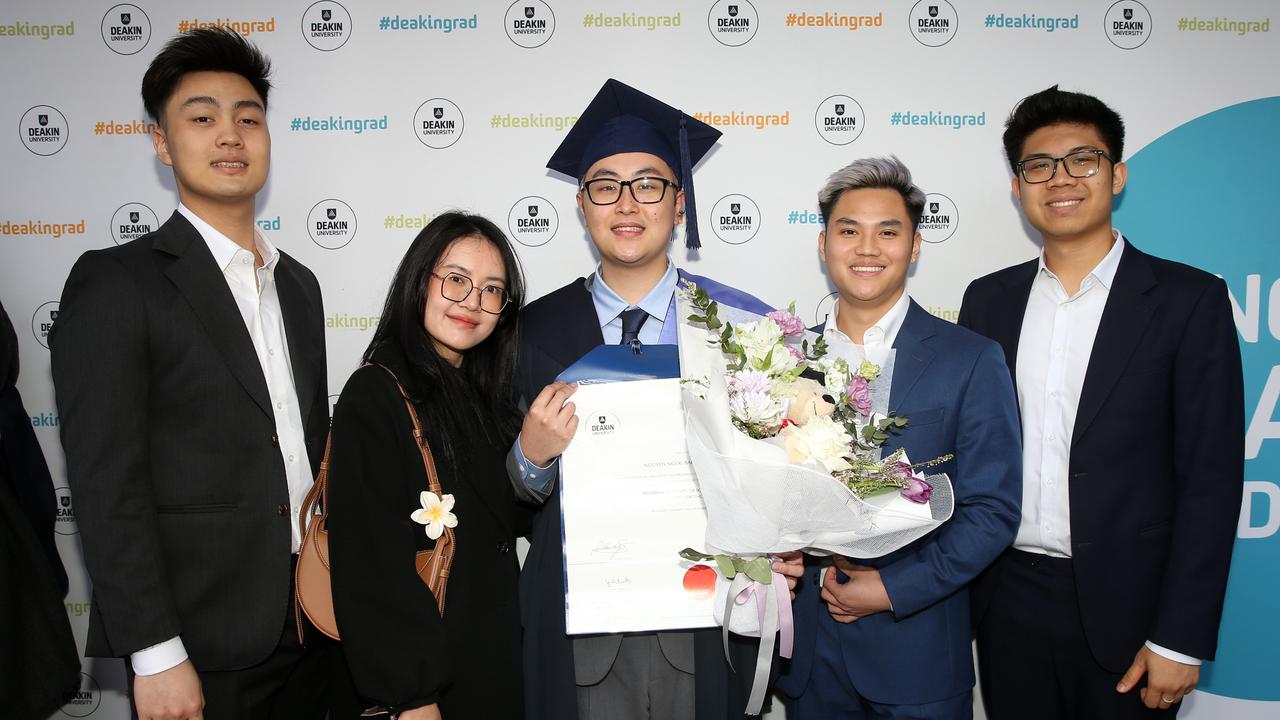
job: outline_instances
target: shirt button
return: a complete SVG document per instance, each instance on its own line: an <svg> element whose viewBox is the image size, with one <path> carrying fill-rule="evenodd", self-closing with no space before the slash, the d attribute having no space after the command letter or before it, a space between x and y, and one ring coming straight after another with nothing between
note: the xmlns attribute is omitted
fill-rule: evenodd
<svg viewBox="0 0 1280 720"><path fill-rule="evenodd" d="M279 409L283 409L284 405L285 404L281 401L276 403L276 408Z"/></svg>
<svg viewBox="0 0 1280 720"><path fill-rule="evenodd" d="M1055 440L1055 436L1051 434L1047 435L1046 439L1051 442Z"/></svg>
<svg viewBox="0 0 1280 720"><path fill-rule="evenodd" d="M273 356L275 355L275 351L272 347L272 349L269 349L268 352L269 356Z"/></svg>
<svg viewBox="0 0 1280 720"><path fill-rule="evenodd" d="M295 455L293 454L289 454L288 457L288 462L292 463L295 462Z"/></svg>
<svg viewBox="0 0 1280 720"><path fill-rule="evenodd" d="M282 516L286 516L288 513L288 506L282 503L278 504L276 510L278 515Z"/></svg>

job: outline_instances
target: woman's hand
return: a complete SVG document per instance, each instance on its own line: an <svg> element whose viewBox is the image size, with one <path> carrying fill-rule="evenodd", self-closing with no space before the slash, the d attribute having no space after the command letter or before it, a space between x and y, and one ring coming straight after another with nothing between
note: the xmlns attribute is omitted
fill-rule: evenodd
<svg viewBox="0 0 1280 720"><path fill-rule="evenodd" d="M432 704L401 712L398 716L398 720L442 720L442 716L438 708L438 704Z"/></svg>
<svg viewBox="0 0 1280 720"><path fill-rule="evenodd" d="M578 418L575 414L575 405L568 400L576 390L578 386L557 381L545 387L533 401L523 422L520 439L521 452L528 461L540 467L545 467L566 449L578 426Z"/></svg>

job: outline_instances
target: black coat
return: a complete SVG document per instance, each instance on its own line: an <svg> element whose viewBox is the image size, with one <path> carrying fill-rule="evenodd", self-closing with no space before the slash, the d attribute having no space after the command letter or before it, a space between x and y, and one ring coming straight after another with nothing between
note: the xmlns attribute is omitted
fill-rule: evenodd
<svg viewBox="0 0 1280 720"><path fill-rule="evenodd" d="M564 596L565 579L561 553L560 493L553 492L535 517L530 548L521 576L521 617L524 628L524 651L526 710L529 720L557 720L577 718L577 706L573 641L565 633ZM604 341L593 303L581 278L528 305L521 314L520 390L525 399L533 399L557 374ZM732 665L742 671L736 674L726 665L719 627L694 632L695 709L698 720L735 720L743 717L759 644L754 639L731 636Z"/></svg>
<svg viewBox="0 0 1280 720"><path fill-rule="evenodd" d="M54 491L45 460L16 387L18 348L12 325L0 305L0 589L0 694L0 720L46 717L65 701L65 695L79 688L79 656L63 603L67 580L54 543Z"/></svg>
<svg viewBox="0 0 1280 720"><path fill-rule="evenodd" d="M87 252L73 266L62 295L59 316L50 334L51 359L68 474L94 596L85 655L120 658L179 635L194 666L200 672L244 669L263 660L276 648L290 608L292 515L287 480L267 384L249 333L222 272L198 231L176 211L158 230L121 246ZM295 388L313 472L318 468L328 424L327 381L321 292L313 273L283 252L274 273L286 334Z"/></svg>
<svg viewBox="0 0 1280 720"><path fill-rule="evenodd" d="M1200 659L1213 659L1242 493L1244 444L1244 413L1241 357L1225 282L1201 270L1151 256L1126 244L1098 328L1078 405L1069 458L1071 544L1081 621L1092 653L1103 667L1118 674L1126 670L1145 640ZM1015 384L1020 331L1038 262L1032 260L973 281L966 291L958 323L1001 343ZM998 563L976 582L971 597L977 623L999 586Z"/></svg>
<svg viewBox="0 0 1280 720"><path fill-rule="evenodd" d="M435 598L414 570L414 553L434 546L423 526L409 519L429 484L407 409L392 377L380 367L361 368L352 375L335 406L329 476L329 534L335 609L346 662L362 703L402 710L438 702L444 718L518 718L521 714L520 626L518 617L516 535L522 519L505 471L504 458L513 437L486 439L476 426L487 419L448 428L455 462L444 452L442 419L421 404L415 406L432 450L443 493L455 496L456 551L447 587L444 617L439 615ZM431 387L418 387L395 353L382 353L377 360L393 369L415 398L433 392Z"/></svg>

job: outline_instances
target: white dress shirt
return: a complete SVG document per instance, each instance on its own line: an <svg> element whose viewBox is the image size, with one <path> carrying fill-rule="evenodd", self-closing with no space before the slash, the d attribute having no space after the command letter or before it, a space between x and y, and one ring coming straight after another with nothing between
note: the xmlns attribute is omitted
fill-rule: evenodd
<svg viewBox="0 0 1280 720"><path fill-rule="evenodd" d="M836 357L851 357L849 346L860 345L868 350L867 357L875 362L881 362L882 358L873 357L873 349L887 349L893 347L897 335L904 321L910 305L910 298L904 289L900 297L884 316L865 331L861 342L856 341L838 329L839 302L837 301L832 312L825 321L824 335L829 352Z"/></svg>
<svg viewBox="0 0 1280 720"><path fill-rule="evenodd" d="M256 249L263 260L263 267L256 267L254 254L238 245L204 221L181 203L177 209L198 231L206 243L231 291L251 339L268 388L280 450L284 463L290 502L289 518L296 514L313 482L305 439L305 433L297 397L283 318L274 273L280 254L259 229L255 228ZM174 667L188 658L179 636L131 654L131 663L136 675L152 675ZM291 552L297 553L302 543L298 523L291 523Z"/></svg>
<svg viewBox="0 0 1280 720"><path fill-rule="evenodd" d="M1013 546L1020 550L1061 558L1071 558L1070 508L1068 476L1073 432L1083 385L1098 329L1125 245L1120 232L1113 229L1114 243L1110 251L1082 281L1076 293L1068 295L1059 278L1047 267L1042 253L1022 323L1016 362L1016 381L1023 440L1023 494L1021 523ZM1147 646L1159 655L1187 664L1200 664L1199 660L1148 642Z"/></svg>

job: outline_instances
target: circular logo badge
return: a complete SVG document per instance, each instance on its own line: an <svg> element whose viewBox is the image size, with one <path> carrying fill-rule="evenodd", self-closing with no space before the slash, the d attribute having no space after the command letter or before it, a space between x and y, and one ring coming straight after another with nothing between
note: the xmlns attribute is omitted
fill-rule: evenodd
<svg viewBox="0 0 1280 720"><path fill-rule="evenodd" d="M351 16L344 6L330 0L321 0L309 6L303 13L301 27L304 38L311 46L320 51L333 51L343 46L350 37L352 28Z"/></svg>
<svg viewBox="0 0 1280 720"><path fill-rule="evenodd" d="M838 292L832 292L819 301L814 313L814 325L824 324L828 319L829 315L833 312L838 296Z"/></svg>
<svg viewBox="0 0 1280 720"><path fill-rule="evenodd" d="M415 136L425 145L434 149L442 149L450 147L461 137L464 129L464 119L460 108L449 100L442 98L432 98L421 104L415 113L413 124Z"/></svg>
<svg viewBox="0 0 1280 720"><path fill-rule="evenodd" d="M48 301L39 306L33 314L31 324L33 335L42 346L48 349L48 335L59 313L59 301Z"/></svg>
<svg viewBox="0 0 1280 720"><path fill-rule="evenodd" d="M65 486L56 488L55 493L55 531L61 535L73 535L78 532L70 488Z"/></svg>
<svg viewBox="0 0 1280 720"><path fill-rule="evenodd" d="M815 114L815 125L820 136L829 143L837 145L846 145L852 143L861 135L865 122L865 115L861 106L851 97L844 95L834 95L821 102Z"/></svg>
<svg viewBox="0 0 1280 720"><path fill-rule="evenodd" d="M712 208L710 221L713 231L723 242L738 245L748 242L756 235L760 227L761 219L759 208L750 198L740 194L731 194L720 199Z"/></svg>
<svg viewBox="0 0 1280 720"><path fill-rule="evenodd" d="M55 108L45 105L37 105L26 111L21 118L19 130L21 143L32 153L43 156L53 155L61 150L66 144L69 134L68 122L63 114Z"/></svg>
<svg viewBox="0 0 1280 720"><path fill-rule="evenodd" d="M537 247L547 244L555 235L558 229L558 214L554 206L544 198L536 196L527 196L519 200L511 207L508 217L508 227L514 240L527 247Z"/></svg>
<svg viewBox="0 0 1280 720"><path fill-rule="evenodd" d="M755 36L759 22L758 14L754 6L746 0L719 0L712 5L708 17L708 27L712 37L722 44L733 47L744 45Z"/></svg>
<svg viewBox="0 0 1280 720"><path fill-rule="evenodd" d="M1122 0L1112 5L1106 12L1104 21L1107 38L1115 45L1123 49L1136 49L1146 42L1152 32L1152 18L1147 8L1135 0Z"/></svg>
<svg viewBox="0 0 1280 720"><path fill-rule="evenodd" d="M513 42L522 48L536 48L546 43L555 32L555 18L550 6L540 0L517 0L508 7L504 21L506 32Z"/></svg>
<svg viewBox="0 0 1280 720"><path fill-rule="evenodd" d="M65 701L60 710L63 714L72 717L85 717L95 712L101 704L101 690L97 681L87 673L81 672L80 687L64 696Z"/></svg>
<svg viewBox="0 0 1280 720"><path fill-rule="evenodd" d="M928 193L925 204L918 226L923 242L934 243L941 243L949 239L955 232L958 226L958 213L955 203L947 196L937 193Z"/></svg>
<svg viewBox="0 0 1280 720"><path fill-rule="evenodd" d="M148 44L151 34L151 25L148 17L142 9L133 4L119 4L110 8L103 17L101 24L102 37L108 48L114 52L123 55L132 55L138 53Z"/></svg>
<svg viewBox="0 0 1280 720"><path fill-rule="evenodd" d="M345 247L354 237L357 227L356 215L351 207L345 202L335 199L328 199L315 204L308 215L308 229L313 241L322 248L336 250Z"/></svg>
<svg viewBox="0 0 1280 720"><path fill-rule="evenodd" d="M606 411L597 411L583 417L588 421L588 430L593 436L608 435L617 431L620 426L617 416L614 413Z"/></svg>
<svg viewBox="0 0 1280 720"><path fill-rule="evenodd" d="M147 206L141 203L131 202L121 206L114 213L111 220L111 235L117 246L133 240L157 229L159 224L156 214Z"/></svg>
<svg viewBox="0 0 1280 720"><path fill-rule="evenodd" d="M953 38L958 28L958 15L953 5L946 0L920 0L913 7L909 15L910 30L912 37L922 44L929 47L938 47L944 45Z"/></svg>

